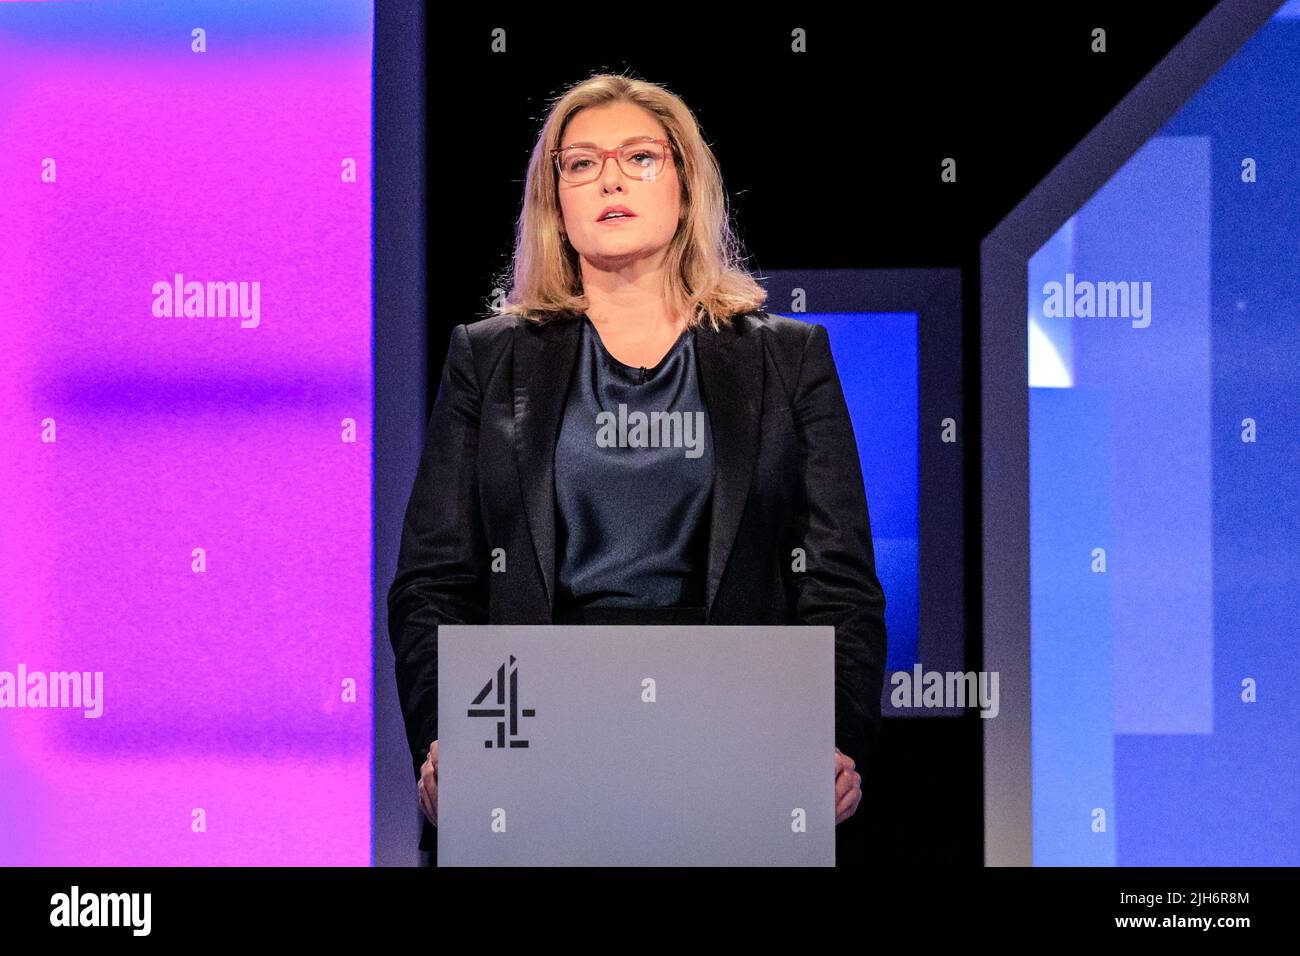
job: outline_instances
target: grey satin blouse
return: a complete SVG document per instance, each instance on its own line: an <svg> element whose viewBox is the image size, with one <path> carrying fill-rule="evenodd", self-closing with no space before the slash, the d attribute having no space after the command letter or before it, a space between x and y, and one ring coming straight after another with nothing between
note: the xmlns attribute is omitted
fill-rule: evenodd
<svg viewBox="0 0 1300 956"><path fill-rule="evenodd" d="M555 454L557 553L557 612L560 619L586 608L703 608L713 473L712 438L697 371L694 331L687 329L654 369L632 368L610 356L590 319L582 314L579 353L569 388Z"/></svg>

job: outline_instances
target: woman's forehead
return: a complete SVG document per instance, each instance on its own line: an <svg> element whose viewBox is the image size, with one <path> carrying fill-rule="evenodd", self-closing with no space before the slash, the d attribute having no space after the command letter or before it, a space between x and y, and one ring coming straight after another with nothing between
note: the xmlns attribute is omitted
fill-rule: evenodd
<svg viewBox="0 0 1300 956"><path fill-rule="evenodd" d="M576 140L563 143L564 146L581 146L603 148L613 148L631 143L650 139L659 138L650 133L642 133L625 136L615 142L611 141L610 145L606 146L602 143L589 140Z"/></svg>
<svg viewBox="0 0 1300 956"><path fill-rule="evenodd" d="M561 147L578 145L614 148L634 139L645 138L665 138L665 131L657 119L641 108L628 104L613 104L605 107L592 107L580 111L571 118L561 139Z"/></svg>

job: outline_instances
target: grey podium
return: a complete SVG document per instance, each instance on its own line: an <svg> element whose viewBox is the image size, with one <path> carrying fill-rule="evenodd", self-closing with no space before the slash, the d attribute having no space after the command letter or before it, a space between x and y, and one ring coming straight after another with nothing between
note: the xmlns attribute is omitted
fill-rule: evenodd
<svg viewBox="0 0 1300 956"><path fill-rule="evenodd" d="M834 783L834 628L827 626L529 625L442 625L439 629L439 780L437 864L441 866L833 866L835 862Z"/></svg>

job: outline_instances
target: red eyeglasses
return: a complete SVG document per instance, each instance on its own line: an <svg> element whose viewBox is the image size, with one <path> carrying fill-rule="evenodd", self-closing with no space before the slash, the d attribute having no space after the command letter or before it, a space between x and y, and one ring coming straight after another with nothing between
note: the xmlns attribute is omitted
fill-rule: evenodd
<svg viewBox="0 0 1300 956"><path fill-rule="evenodd" d="M616 158L620 168L629 178L646 182L653 181L664 172L673 154L672 144L667 140L645 137L624 144L615 149L605 150L587 146L573 146L551 150L561 179L570 184L580 184L594 181L602 175L606 160L612 157Z"/></svg>

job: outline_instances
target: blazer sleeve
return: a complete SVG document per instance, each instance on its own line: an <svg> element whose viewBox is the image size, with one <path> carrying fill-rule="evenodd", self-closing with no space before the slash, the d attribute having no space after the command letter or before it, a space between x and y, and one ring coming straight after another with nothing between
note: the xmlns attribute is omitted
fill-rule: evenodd
<svg viewBox="0 0 1300 956"><path fill-rule="evenodd" d="M805 495L794 523L794 544L806 552L806 570L792 575L796 596L796 619L799 624L835 626L835 744L862 767L866 767L877 741L881 719L880 705L887 646L884 594L876 573L868 507L853 428L825 328L814 324L804 348L793 404L800 432L800 464Z"/></svg>
<svg viewBox="0 0 1300 956"><path fill-rule="evenodd" d="M438 626L445 623L483 624L487 619L486 595L487 549L481 528L477 464L481 403L467 327L462 324L453 330L427 430L426 441L404 519L396 574L387 596L389 637L394 651L397 687L416 776L438 731Z"/></svg>

